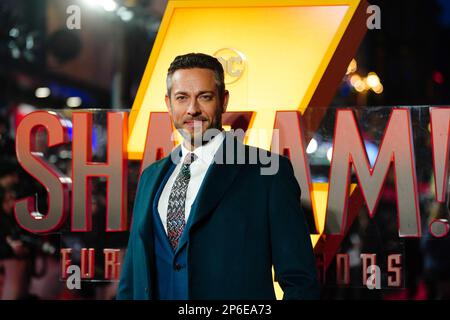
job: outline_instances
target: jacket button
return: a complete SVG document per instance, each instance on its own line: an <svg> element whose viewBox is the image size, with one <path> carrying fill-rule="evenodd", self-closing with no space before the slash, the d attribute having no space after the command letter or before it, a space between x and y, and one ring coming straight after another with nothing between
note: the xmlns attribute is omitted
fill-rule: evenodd
<svg viewBox="0 0 450 320"><path fill-rule="evenodd" d="M180 264L175 264L174 268L177 272L178 271L182 269L182 265Z"/></svg>

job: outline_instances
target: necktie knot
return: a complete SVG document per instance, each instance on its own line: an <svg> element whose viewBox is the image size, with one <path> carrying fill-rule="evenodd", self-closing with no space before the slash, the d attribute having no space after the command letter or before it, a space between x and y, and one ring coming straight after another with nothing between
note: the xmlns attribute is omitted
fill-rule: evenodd
<svg viewBox="0 0 450 320"><path fill-rule="evenodd" d="M181 175L185 177L185 178L189 178L190 176L190 165L196 160L197 156L193 153L188 153L190 154L187 154L183 161L183 164L181 168Z"/></svg>
<svg viewBox="0 0 450 320"><path fill-rule="evenodd" d="M185 157L183 163L185 165L189 165L193 163L197 158L196 154L192 152L190 153L188 153Z"/></svg>

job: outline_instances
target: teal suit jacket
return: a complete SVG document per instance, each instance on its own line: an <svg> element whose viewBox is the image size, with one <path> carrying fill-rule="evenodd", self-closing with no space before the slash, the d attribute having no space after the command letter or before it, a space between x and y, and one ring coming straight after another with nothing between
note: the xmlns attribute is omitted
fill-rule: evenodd
<svg viewBox="0 0 450 320"><path fill-rule="evenodd" d="M261 168L265 166L258 160L255 165L246 160L244 164L222 164L214 163L210 166L191 210L192 220L188 235L184 233L179 246L186 242L188 255L188 284L189 299L275 299L272 275L273 264L276 278L284 292L284 299L319 299L319 288L314 256L308 229L300 202L300 189L295 177L290 161L285 157L263 151L279 160L279 171L273 175L261 175ZM171 164L171 157L167 157L145 168L140 178L133 211L133 219L128 246L117 293L117 299L154 299L155 269L155 258L153 244L153 233L152 202L160 183ZM235 146L239 145L247 156L253 152L263 150L246 146L234 138ZM216 155L226 154L226 143L224 142ZM178 148L173 151L179 153Z"/></svg>

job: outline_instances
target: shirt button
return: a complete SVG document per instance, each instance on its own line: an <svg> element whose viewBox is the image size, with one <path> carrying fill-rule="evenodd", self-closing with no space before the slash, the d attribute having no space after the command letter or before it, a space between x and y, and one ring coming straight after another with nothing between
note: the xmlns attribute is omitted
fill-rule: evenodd
<svg viewBox="0 0 450 320"><path fill-rule="evenodd" d="M177 263L178 264L175 264L174 268L176 271L180 271L182 269L182 265Z"/></svg>

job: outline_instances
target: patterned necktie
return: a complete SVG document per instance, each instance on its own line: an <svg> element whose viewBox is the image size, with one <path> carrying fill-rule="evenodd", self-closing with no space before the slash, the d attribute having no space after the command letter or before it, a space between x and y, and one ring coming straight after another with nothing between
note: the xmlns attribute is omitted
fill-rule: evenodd
<svg viewBox="0 0 450 320"><path fill-rule="evenodd" d="M196 155L193 153L189 153L185 157L180 171L176 178L171 190L169 197L167 216L167 232L170 243L174 251L176 250L180 238L185 226L185 206L186 194L191 175L190 170L190 166L196 159Z"/></svg>

